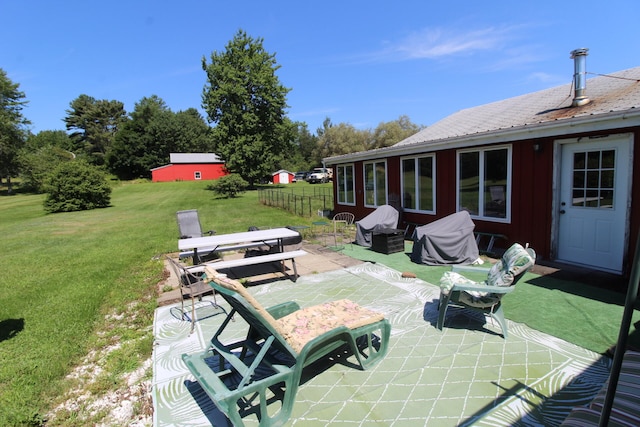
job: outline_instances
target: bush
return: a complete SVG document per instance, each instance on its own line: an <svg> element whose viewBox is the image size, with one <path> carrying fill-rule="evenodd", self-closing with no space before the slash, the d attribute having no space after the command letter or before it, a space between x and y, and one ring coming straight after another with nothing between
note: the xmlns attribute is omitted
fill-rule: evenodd
<svg viewBox="0 0 640 427"><path fill-rule="evenodd" d="M235 197L246 190L249 184L243 178L236 174L229 174L231 175L226 175L218 179L213 183L206 188L215 192L215 193L225 197L231 198Z"/></svg>
<svg viewBox="0 0 640 427"><path fill-rule="evenodd" d="M105 174L99 169L83 161L78 160L59 164L52 172L46 186L47 197L44 202L45 211L51 213L76 211L107 207L110 205L111 188Z"/></svg>

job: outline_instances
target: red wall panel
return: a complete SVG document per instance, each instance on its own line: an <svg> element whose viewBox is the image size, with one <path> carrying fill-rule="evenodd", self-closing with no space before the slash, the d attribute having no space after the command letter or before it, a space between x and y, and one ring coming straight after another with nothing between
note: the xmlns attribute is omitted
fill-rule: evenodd
<svg viewBox="0 0 640 427"><path fill-rule="evenodd" d="M175 164L152 170L152 182L159 182L184 181L191 181L196 180L196 172L200 172L200 180L214 180L228 174L224 165L222 164Z"/></svg>

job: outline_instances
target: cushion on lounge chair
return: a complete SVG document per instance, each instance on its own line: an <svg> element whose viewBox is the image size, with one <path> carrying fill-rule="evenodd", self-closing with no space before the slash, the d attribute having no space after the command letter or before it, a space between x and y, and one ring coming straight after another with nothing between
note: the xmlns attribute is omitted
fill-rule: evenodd
<svg viewBox="0 0 640 427"><path fill-rule="evenodd" d="M224 287L238 293L263 316L266 321L283 337L295 352L300 353L305 345L314 338L343 325L350 329L354 329L384 320L384 315L380 313L361 307L357 304L347 299L329 302L297 310L277 320L252 296L242 284L235 280L224 277L216 277L215 282ZM215 277L210 270L208 274Z"/></svg>
<svg viewBox="0 0 640 427"><path fill-rule="evenodd" d="M256 415L260 425L284 425L290 417L298 388L305 367L338 351L345 355L344 347L356 358L358 366L363 370L379 362L387 354L391 325L381 314L362 308L347 299L302 309L293 301L282 302L266 309L252 296L242 284L217 273L213 266L207 265L202 279L212 286L229 304L232 308L211 339L209 347L203 352L182 355L183 362L218 409L236 426L244 425L243 418L252 415ZM234 342L223 342L219 339L237 314L242 318L248 325L246 337Z"/></svg>
<svg viewBox="0 0 640 427"><path fill-rule="evenodd" d="M383 320L384 316L380 313L361 307L357 304L347 299L342 299L298 310L277 320L283 336L289 344L296 352L300 353L305 345L314 338L341 326L346 326L351 330Z"/></svg>

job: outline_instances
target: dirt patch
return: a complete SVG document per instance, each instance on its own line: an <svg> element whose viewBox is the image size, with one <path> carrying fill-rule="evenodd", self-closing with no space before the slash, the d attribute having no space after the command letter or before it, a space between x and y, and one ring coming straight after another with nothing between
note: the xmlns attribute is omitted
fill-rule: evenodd
<svg viewBox="0 0 640 427"><path fill-rule="evenodd" d="M111 343L91 352L84 357L81 363L72 370L65 379L70 388L61 398L56 406L46 416L46 426L67 425L72 419L75 426L79 422L87 425L104 426L129 426L144 427L153 425L152 378L152 358L145 359L136 370L118 375L111 374L108 370L114 365L109 363L109 359L124 348L137 345L136 340L144 340L146 336L122 341L118 336L108 339ZM136 313L136 304L132 304L127 313L106 315L107 323L117 323L120 327L125 323L133 324ZM148 327L148 333L152 334L152 326Z"/></svg>

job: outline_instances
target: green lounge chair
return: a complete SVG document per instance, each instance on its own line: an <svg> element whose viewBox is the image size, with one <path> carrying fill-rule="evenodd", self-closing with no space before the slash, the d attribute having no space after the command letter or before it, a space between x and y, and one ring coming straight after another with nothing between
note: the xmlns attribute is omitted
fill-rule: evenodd
<svg viewBox="0 0 640 427"><path fill-rule="evenodd" d="M359 306L348 300L335 301L302 309L294 302L286 302L266 309L238 282L220 275L210 266L205 271L205 279L230 305L232 309L211 340L211 345L205 352L181 355L185 364L217 407L236 426L244 425L242 418L254 412L262 425L272 426L284 424L290 417L303 370L307 366L313 362L347 348L356 358L361 368L366 369L381 360L387 352L391 325L381 314ZM227 344L221 342L221 335L236 313L250 325L245 339ZM274 399L281 400L281 406L275 414L270 414L267 407Z"/></svg>
<svg viewBox="0 0 640 427"><path fill-rule="evenodd" d="M474 309L489 315L499 323L505 340L508 334L507 327L501 304L501 300L504 294L512 292L517 281L534 265L536 257L535 251L530 248L526 249L516 242L505 252L501 260L488 269L454 266L452 271L445 272L440 281L441 290L438 310L439 310L437 328L442 330L448 306L452 305L457 307ZM462 270L484 271L488 272L487 279L483 282L476 282L466 278L457 272Z"/></svg>

